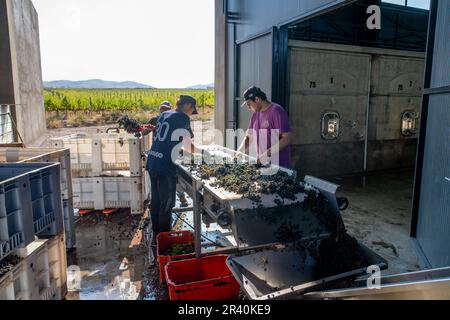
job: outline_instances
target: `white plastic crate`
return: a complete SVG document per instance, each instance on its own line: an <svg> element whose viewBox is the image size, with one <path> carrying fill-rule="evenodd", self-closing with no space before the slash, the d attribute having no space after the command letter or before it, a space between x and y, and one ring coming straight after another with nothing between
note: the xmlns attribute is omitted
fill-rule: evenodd
<svg viewBox="0 0 450 320"><path fill-rule="evenodd" d="M142 175L143 167L142 153L150 148L151 140L149 136L140 139L126 133L114 134L99 134L94 138L89 138L84 134L78 134L52 139L52 147L57 148L70 148L70 154L72 171L74 176L79 177L96 177L105 175L105 171L109 175L114 175L114 171L122 171L129 170L132 177L138 177Z"/></svg>
<svg viewBox="0 0 450 320"><path fill-rule="evenodd" d="M73 179L74 207L78 209L83 209L100 210L122 208L130 208L133 215L142 214L143 212L144 196L143 177L100 177L96 178L77 178Z"/></svg>
<svg viewBox="0 0 450 320"><path fill-rule="evenodd" d="M50 291L50 299L44 299L47 300L63 300L67 293L67 263L66 248L63 234L58 236L50 239L47 243L49 261Z"/></svg>
<svg viewBox="0 0 450 320"><path fill-rule="evenodd" d="M35 241L23 249L13 252L23 259L11 271L0 279L0 300L63 300L67 292L67 263L65 247L63 235L59 235L48 239L40 239Z"/></svg>
<svg viewBox="0 0 450 320"><path fill-rule="evenodd" d="M5 298L7 300L40 300L39 290L39 286L46 282L45 276L47 275L45 262L48 255L44 242L41 240L29 244L26 248L15 251L14 254L16 254L23 259L6 275L0 280L0 296Z"/></svg>
<svg viewBox="0 0 450 320"><path fill-rule="evenodd" d="M31 260L24 259L9 272L0 279L0 300L29 300L38 299L37 291L35 289L34 282L32 277L30 273L32 271L27 267L27 263Z"/></svg>
<svg viewBox="0 0 450 320"><path fill-rule="evenodd" d="M46 163L44 162L52 163L60 162L61 176L61 192L63 199L69 199L73 197L72 190L72 175L71 170L70 149L32 148L15 148L10 147L6 148L0 148L0 163Z"/></svg>
<svg viewBox="0 0 450 320"><path fill-rule="evenodd" d="M14 286L14 282L12 277L12 273L11 273L6 276L0 279L0 301L9 300L13 300L15 299Z"/></svg>
<svg viewBox="0 0 450 320"><path fill-rule="evenodd" d="M33 268L31 267L32 272L35 282L36 287L37 285L37 292L41 301L45 295L47 291L51 290L50 276L48 247L44 245L38 250L34 258Z"/></svg>

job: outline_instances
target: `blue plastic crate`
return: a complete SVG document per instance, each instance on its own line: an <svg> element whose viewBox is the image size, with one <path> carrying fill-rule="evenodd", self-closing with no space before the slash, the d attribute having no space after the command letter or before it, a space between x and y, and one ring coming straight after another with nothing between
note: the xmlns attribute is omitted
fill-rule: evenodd
<svg viewBox="0 0 450 320"><path fill-rule="evenodd" d="M0 260L11 251L17 248L22 248L26 246L34 240L33 213L31 203L31 191L28 177L22 176L0 182Z"/></svg>
<svg viewBox="0 0 450 320"><path fill-rule="evenodd" d="M10 164L0 164L0 259L10 251L18 247L24 247L33 241L35 235L44 237L57 235L64 231L63 220L64 222L62 203L60 179L60 164L38 163L12 163Z"/></svg>

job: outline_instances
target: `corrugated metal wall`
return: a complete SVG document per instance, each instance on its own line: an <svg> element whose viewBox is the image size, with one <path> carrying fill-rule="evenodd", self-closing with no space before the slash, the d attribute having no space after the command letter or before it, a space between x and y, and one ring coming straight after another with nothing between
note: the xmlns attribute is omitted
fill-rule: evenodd
<svg viewBox="0 0 450 320"><path fill-rule="evenodd" d="M271 99L272 92L272 69L273 47L273 36L272 33L238 45L239 63L239 69L238 80L239 86L238 95L235 100L238 101L238 128L246 130L248 127L251 116L251 113L249 109L244 107L240 107L243 102L243 98L242 93L249 87L254 85L259 87L267 94L269 99Z"/></svg>
<svg viewBox="0 0 450 320"><path fill-rule="evenodd" d="M325 9L347 3L355 2L355 0L229 0L229 7L231 12L238 12L240 23L237 32L237 41L240 41L271 29L272 27L287 23L290 20L299 18L305 15L311 15Z"/></svg>
<svg viewBox="0 0 450 320"><path fill-rule="evenodd" d="M439 0L439 7L437 13L437 20L433 59L433 63L431 81L431 87L436 88L450 85L450 1L446 0Z"/></svg>
<svg viewBox="0 0 450 320"><path fill-rule="evenodd" d="M422 171L418 176L420 183L420 202L417 222L417 232L416 236L419 244L429 263L434 267L450 266L450 87L450 31L450 1L440 0L438 3L432 68L427 80L431 82L430 89L425 90L429 97L425 97L423 110L427 117L426 130L421 141L421 147L424 151ZM432 6L434 12L436 7Z"/></svg>
<svg viewBox="0 0 450 320"><path fill-rule="evenodd" d="M430 97L430 107L427 126L427 133L423 171L422 193L420 203L419 221L417 238L428 259L432 266L437 267L450 266L450 94L439 94Z"/></svg>

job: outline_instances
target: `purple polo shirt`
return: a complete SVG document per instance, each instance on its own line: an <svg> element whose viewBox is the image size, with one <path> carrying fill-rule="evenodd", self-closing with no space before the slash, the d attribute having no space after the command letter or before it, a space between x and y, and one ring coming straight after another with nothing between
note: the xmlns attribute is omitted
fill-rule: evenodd
<svg viewBox="0 0 450 320"><path fill-rule="evenodd" d="M272 103L272 104L267 111L254 113L250 122L248 134L251 139L251 147L254 151L256 141L257 155L261 155L278 142L281 138L281 134L292 132L289 121L287 112L278 104ZM291 148L290 146L279 152L279 165L286 168L291 168ZM276 165L276 156L272 154L272 162ZM278 135L272 136L273 130L278 130ZM255 142L255 134L257 138Z"/></svg>

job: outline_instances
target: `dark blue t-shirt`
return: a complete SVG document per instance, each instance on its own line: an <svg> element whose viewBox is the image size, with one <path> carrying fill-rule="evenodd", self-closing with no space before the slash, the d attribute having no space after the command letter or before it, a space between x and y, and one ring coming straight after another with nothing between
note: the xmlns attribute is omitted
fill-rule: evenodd
<svg viewBox="0 0 450 320"><path fill-rule="evenodd" d="M190 123L190 118L184 113L176 111L168 111L163 113L158 117L156 129L153 134L153 144L151 149L148 153L147 170L162 175L167 175L171 176L176 175L176 167L172 160L172 152L177 145L179 145L182 140L182 136L189 133L193 139L193 134Z"/></svg>

